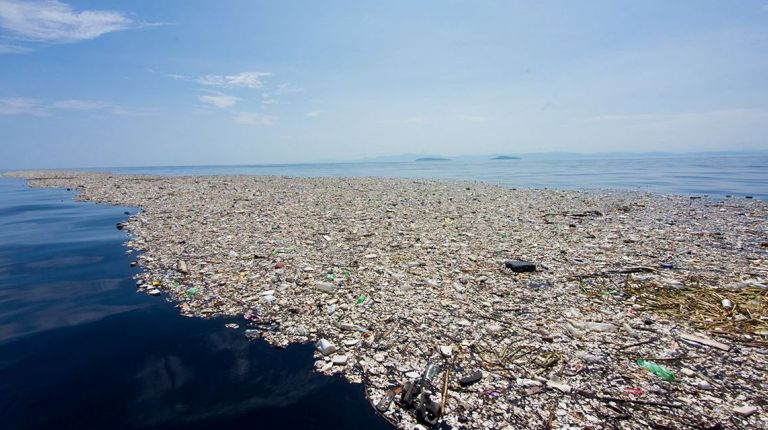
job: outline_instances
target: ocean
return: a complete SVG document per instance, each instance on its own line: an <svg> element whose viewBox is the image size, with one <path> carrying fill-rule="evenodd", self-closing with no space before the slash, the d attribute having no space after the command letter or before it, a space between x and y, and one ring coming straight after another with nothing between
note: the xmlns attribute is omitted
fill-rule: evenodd
<svg viewBox="0 0 768 430"><path fill-rule="evenodd" d="M390 428L388 424L374 414L359 385L313 373L312 345L294 345L282 350L245 338L241 329L226 329L225 323L243 323L235 318L198 319L181 317L171 302L135 293L133 255L126 255L125 235L114 226L138 209L73 201L73 191L28 188L20 179L0 178L0 421L3 429L139 429L196 429L242 427L254 429L360 429ZM768 199L768 157L698 157L553 160L458 161L229 166L160 167L97 169L121 173L176 175L203 175L370 176L486 181L508 187L585 189L612 188L698 196Z"/></svg>
<svg viewBox="0 0 768 430"><path fill-rule="evenodd" d="M362 386L313 372L313 345L294 345L280 351L261 341L247 341L242 328L235 330L223 327L227 322L244 323L238 319L202 319L181 317L171 302L135 292L133 255L125 255L125 234L114 226L137 209L71 201L74 193L63 190L31 189L21 180L0 178L0 429L210 429L233 428L264 429L383 429L391 427L374 413L364 396Z"/></svg>
<svg viewBox="0 0 768 430"><path fill-rule="evenodd" d="M432 178L450 180L478 180L509 187L571 189L623 189L720 198L730 195L736 197L750 196L768 201L768 155L738 156L700 156L606 158L602 157L586 157L577 159L453 161L336 163L217 166L145 167L90 169L123 173L170 175L279 175L304 177L321 176L363 176L417 178Z"/></svg>

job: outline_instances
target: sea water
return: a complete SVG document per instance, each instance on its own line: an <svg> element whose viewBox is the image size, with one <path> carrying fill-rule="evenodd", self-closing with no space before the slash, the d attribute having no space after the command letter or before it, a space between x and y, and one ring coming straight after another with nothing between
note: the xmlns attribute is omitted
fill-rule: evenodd
<svg viewBox="0 0 768 430"><path fill-rule="evenodd" d="M240 166L206 166L142 167L98 169L120 173L171 175L279 175L303 177L324 176L361 176L444 179L449 180L479 180L507 187L577 189L623 189L656 192L665 194L704 195L720 198L730 195L736 197L750 196L768 201L768 155L736 156L698 155L700 156L630 157L621 158L589 157L562 159L538 159L463 161L385 162L244 165Z"/></svg>
<svg viewBox="0 0 768 430"><path fill-rule="evenodd" d="M165 298L136 293L134 275L138 269L130 268L134 255L126 255L125 234L114 226L137 209L71 201L74 193L55 189L29 189L22 180L0 178L0 429L215 429L232 428L255 429L390 429L365 399L362 386L313 372L313 345L294 345L280 351L261 341L247 341L242 328L234 330L223 327L229 322L244 324L241 319L207 319L183 317Z"/></svg>

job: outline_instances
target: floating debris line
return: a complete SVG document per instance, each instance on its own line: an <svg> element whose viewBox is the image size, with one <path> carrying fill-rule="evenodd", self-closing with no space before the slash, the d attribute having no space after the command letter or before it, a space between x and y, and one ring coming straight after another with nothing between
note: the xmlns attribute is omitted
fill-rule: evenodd
<svg viewBox="0 0 768 430"><path fill-rule="evenodd" d="M140 291L168 296L186 316L241 315L244 322L230 326L282 348L292 342L316 342L316 370L325 373L341 373L352 382L363 382L374 409L395 426L408 429L444 424L457 428L745 428L768 429L768 310L768 205L757 200L715 200L622 191L516 190L482 183L378 178L195 177L163 177L61 172L14 173L32 185L75 189L80 200L142 207L142 211L118 226L129 234L128 248L141 252L136 261L144 269L137 282Z"/></svg>

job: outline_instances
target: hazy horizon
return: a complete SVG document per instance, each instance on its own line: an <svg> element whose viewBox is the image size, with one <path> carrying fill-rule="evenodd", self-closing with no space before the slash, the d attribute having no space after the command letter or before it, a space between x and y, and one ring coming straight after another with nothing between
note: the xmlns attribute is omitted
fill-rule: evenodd
<svg viewBox="0 0 768 430"><path fill-rule="evenodd" d="M556 152L504 153L447 155L431 153L406 153L348 159L331 159L288 162L240 163L210 164L183 164L179 163L165 164L161 163L137 165L120 164L90 165L73 165L49 167L41 166L32 166L8 168L0 166L0 172L5 172L44 169L64 170L91 169L159 168L214 167L237 167L260 166L345 164L378 163L404 163L430 160L418 160L424 158L438 157L440 161L471 162L494 161L493 157L502 156L511 156L519 159L514 161L556 161L579 160L606 160L659 159L684 157L689 159L717 157L736 158L754 156L768 157L768 150L744 150L737 151L666 152L661 151L651 152L628 152L624 151L596 152Z"/></svg>
<svg viewBox="0 0 768 430"><path fill-rule="evenodd" d="M578 4L558 0L533 4L522 2L331 2L281 3L246 1L191 3L176 1L34 1L0 0L0 169L133 166L228 165L347 161L412 153L456 157L467 154L512 155L547 152L605 153L614 152L691 152L768 150L768 14L768 1L592 2Z"/></svg>

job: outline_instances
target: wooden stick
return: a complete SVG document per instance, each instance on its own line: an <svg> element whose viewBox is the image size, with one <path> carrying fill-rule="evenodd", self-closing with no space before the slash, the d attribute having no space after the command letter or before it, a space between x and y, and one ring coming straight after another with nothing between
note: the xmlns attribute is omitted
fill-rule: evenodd
<svg viewBox="0 0 768 430"><path fill-rule="evenodd" d="M451 364L446 368L444 379L444 383L440 408L440 414L443 415L445 407L447 401L448 389L448 384L450 371L453 364L454 360L451 360Z"/></svg>
<svg viewBox="0 0 768 430"><path fill-rule="evenodd" d="M672 404L663 402L650 401L638 400L626 399L614 397L598 395L599 394L583 390L575 390L575 394L576 393L585 397L606 401L612 401L620 403L628 403L646 405L653 406L657 406L669 408L678 409L682 407L681 405Z"/></svg>
<svg viewBox="0 0 768 430"><path fill-rule="evenodd" d="M656 337L650 339L630 344L623 345L618 349L623 350L634 347L639 346L657 341L660 338Z"/></svg>

